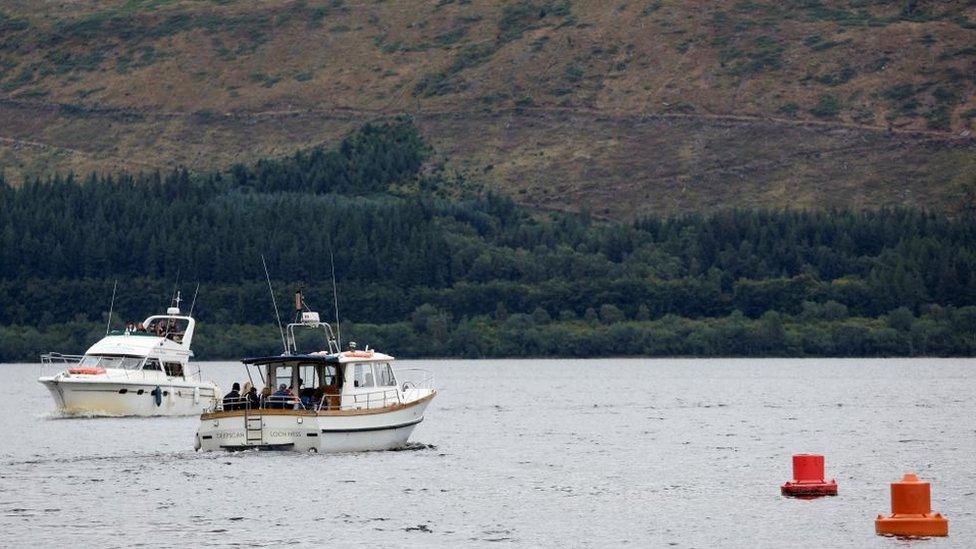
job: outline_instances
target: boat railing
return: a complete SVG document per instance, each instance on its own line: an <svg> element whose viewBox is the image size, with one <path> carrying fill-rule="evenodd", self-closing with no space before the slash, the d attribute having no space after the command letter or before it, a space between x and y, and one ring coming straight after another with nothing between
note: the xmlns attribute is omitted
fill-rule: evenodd
<svg viewBox="0 0 976 549"><path fill-rule="evenodd" d="M301 400L293 396L271 396L263 398L256 406L247 396L233 398L226 398L220 399L204 412L209 413L224 411L246 411L268 409L306 410L310 409L304 405Z"/></svg>
<svg viewBox="0 0 976 549"><path fill-rule="evenodd" d="M434 374L429 370L418 368L396 368L396 376L401 388L401 390L405 392L412 389L416 389L430 391L435 389L435 381Z"/></svg>
<svg viewBox="0 0 976 549"><path fill-rule="evenodd" d="M42 365L67 365L79 363L84 357L84 355L69 355L53 352L40 355Z"/></svg>
<svg viewBox="0 0 976 549"><path fill-rule="evenodd" d="M248 397L225 398L218 401L205 412L209 413L224 411L242 411L278 409L305 411L331 411L357 409L374 409L403 404L401 393L395 386L368 392L355 394L325 394L317 401L307 397L303 399L293 396L272 396L263 398L258 405L254 405Z"/></svg>
<svg viewBox="0 0 976 549"><path fill-rule="evenodd" d="M363 409L382 408L402 404L401 393L394 387L388 387L369 392L352 394L325 394L314 406L314 411L331 411L355 409Z"/></svg>
<svg viewBox="0 0 976 549"><path fill-rule="evenodd" d="M40 354L41 364L39 371L41 377L54 375L66 368L79 364L85 355L68 355L55 352Z"/></svg>
<svg viewBox="0 0 976 549"><path fill-rule="evenodd" d="M323 328L325 337L330 354L340 352L339 344L334 332L330 324L319 321L317 313L311 313L315 316L310 316L308 320L304 320L301 322L287 324L287 337L286 348L289 353L294 354L299 354L295 331L295 327L312 328ZM304 312L303 316L309 314Z"/></svg>

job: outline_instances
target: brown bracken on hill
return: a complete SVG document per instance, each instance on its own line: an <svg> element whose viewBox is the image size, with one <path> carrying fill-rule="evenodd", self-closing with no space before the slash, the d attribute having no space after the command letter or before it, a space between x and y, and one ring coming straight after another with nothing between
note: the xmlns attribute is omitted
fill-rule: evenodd
<svg viewBox="0 0 976 549"><path fill-rule="evenodd" d="M330 142L365 121L401 114L411 114L448 168L481 185L506 191L521 202L542 209L588 209L598 215L618 217L735 207L856 208L909 205L951 212L976 195L976 180L976 3L964 1L861 1L545 0L372 0L282 1L92 0L65 3L10 0L0 10L0 164L8 180L66 170L165 169L178 164L197 169L217 168Z"/></svg>

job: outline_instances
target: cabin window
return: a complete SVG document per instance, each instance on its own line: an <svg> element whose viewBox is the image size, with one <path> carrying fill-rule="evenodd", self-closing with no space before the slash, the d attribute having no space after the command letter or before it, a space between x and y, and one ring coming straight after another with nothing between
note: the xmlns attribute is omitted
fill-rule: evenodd
<svg viewBox="0 0 976 549"><path fill-rule="evenodd" d="M365 363L367 364L355 364L354 381L354 386L358 388L369 388L374 386L374 382L371 364Z"/></svg>
<svg viewBox="0 0 976 549"><path fill-rule="evenodd" d="M134 357L86 355L80 362L78 366L87 367L100 367L108 369L118 369L139 370L143 363L143 359Z"/></svg>
<svg viewBox="0 0 976 549"><path fill-rule="evenodd" d="M143 368L145 370L149 370L162 371L162 368L158 359L154 358L148 358Z"/></svg>
<svg viewBox="0 0 976 549"><path fill-rule="evenodd" d="M138 370L143 363L143 359L134 357L123 357L119 366L120 368L130 370Z"/></svg>
<svg viewBox="0 0 976 549"><path fill-rule="evenodd" d="M316 369L317 384L314 386L319 389L331 394L336 392L341 384L338 378L336 366L331 364L329 365L318 365Z"/></svg>
<svg viewBox="0 0 976 549"><path fill-rule="evenodd" d="M180 362L176 362L164 362L163 365L167 376L172 377L184 377L183 366Z"/></svg>
<svg viewBox="0 0 976 549"><path fill-rule="evenodd" d="M327 386L333 386L337 385L337 378L336 366L332 365L326 365L323 370L324 376L320 383Z"/></svg>
<svg viewBox="0 0 976 549"><path fill-rule="evenodd" d="M277 390L279 385L283 384L294 391L292 380L292 374L294 366L289 365L287 366L277 366L275 369L275 385L272 390Z"/></svg>
<svg viewBox="0 0 976 549"><path fill-rule="evenodd" d="M299 366L299 375L300 389L303 388L313 389L317 386L315 376L315 364L310 364L306 363Z"/></svg>
<svg viewBox="0 0 976 549"><path fill-rule="evenodd" d="M377 386L381 386L386 387L391 386L395 386L396 384L391 367L388 363L378 363L374 365Z"/></svg>

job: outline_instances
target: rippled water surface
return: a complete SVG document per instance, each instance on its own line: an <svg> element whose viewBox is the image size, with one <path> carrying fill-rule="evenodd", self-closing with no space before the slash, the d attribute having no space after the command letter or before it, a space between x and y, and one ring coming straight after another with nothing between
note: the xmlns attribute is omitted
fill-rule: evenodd
<svg viewBox="0 0 976 549"><path fill-rule="evenodd" d="M265 546L316 543L338 548L362 543L377 547L442 545L754 547L976 547L976 360L770 360L621 360L403 361L399 364L433 369L441 390L414 434L412 450L339 455L272 453L203 454L192 451L197 418L55 419L48 392L35 381L41 371L38 365L1 365L0 404L0 546ZM889 483L910 470L933 482L933 508L950 517L950 538L907 541L874 536L873 519L889 508ZM790 500L779 496L779 485L790 478L790 454L801 452L825 453L828 476L837 478L841 496L813 501ZM203 363L204 372L225 387L243 375L243 367L229 363Z"/></svg>

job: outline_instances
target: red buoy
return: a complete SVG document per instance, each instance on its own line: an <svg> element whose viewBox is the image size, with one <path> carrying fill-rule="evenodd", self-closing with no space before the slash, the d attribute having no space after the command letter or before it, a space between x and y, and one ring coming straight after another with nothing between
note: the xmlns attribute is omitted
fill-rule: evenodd
<svg viewBox="0 0 976 549"><path fill-rule="evenodd" d="M824 459L822 455L798 454L793 456L793 479L781 486L781 493L786 496L806 498L810 497L829 496L837 495L838 489L836 481L832 480L827 483L824 479Z"/></svg>
<svg viewBox="0 0 976 549"><path fill-rule="evenodd" d="M888 517L879 515L875 521L877 534L897 536L948 536L948 520L939 513L933 513L931 509L930 486L928 482L920 481L914 473L908 473L903 476L902 480L891 484L891 505L892 515Z"/></svg>

